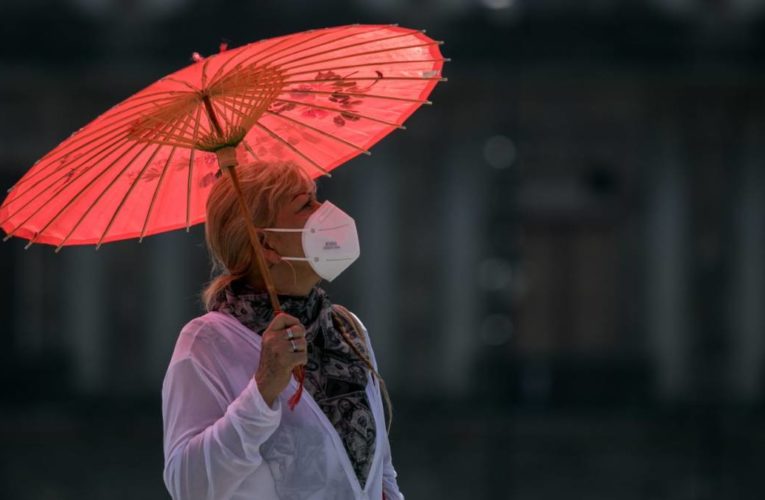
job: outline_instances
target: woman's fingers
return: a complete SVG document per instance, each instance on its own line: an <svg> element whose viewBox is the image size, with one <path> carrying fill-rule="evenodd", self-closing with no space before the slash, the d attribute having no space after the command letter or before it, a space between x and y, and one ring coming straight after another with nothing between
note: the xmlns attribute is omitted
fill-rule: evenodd
<svg viewBox="0 0 765 500"><path fill-rule="evenodd" d="M298 351L290 353L292 361L292 368L298 366L307 364L307 352L304 345L303 347L299 347ZM290 350L291 352L291 347Z"/></svg>
<svg viewBox="0 0 765 500"><path fill-rule="evenodd" d="M275 330L280 330L284 329L288 327L302 326L297 318L288 314L281 312L270 322L269 328Z"/></svg>
<svg viewBox="0 0 765 500"><path fill-rule="evenodd" d="M305 329L298 319L285 313L279 313L270 323L262 335L262 350L259 365L255 376L259 386L264 387L267 394L278 395L288 384L295 367L307 364L307 345L305 337Z"/></svg>
<svg viewBox="0 0 765 500"><path fill-rule="evenodd" d="M288 353L296 353L305 352L307 348L307 343L305 338L306 332L305 328L296 318L285 313L279 313L271 322L263 336L275 339L281 339L277 343L279 352Z"/></svg>
<svg viewBox="0 0 765 500"><path fill-rule="evenodd" d="M306 331L302 325L298 324L298 325L289 326L284 329L284 338L288 340L292 339L303 338L305 337Z"/></svg>
<svg viewBox="0 0 765 500"><path fill-rule="evenodd" d="M305 337L303 336L287 340L286 336L278 343L280 344L279 348L282 352L285 360L289 364L289 368L293 369L298 366L307 364L307 343Z"/></svg>
<svg viewBox="0 0 765 500"><path fill-rule="evenodd" d="M289 340L285 338L285 341L292 352L299 352L306 351L307 345L307 340L303 337L296 337L293 339L289 339Z"/></svg>

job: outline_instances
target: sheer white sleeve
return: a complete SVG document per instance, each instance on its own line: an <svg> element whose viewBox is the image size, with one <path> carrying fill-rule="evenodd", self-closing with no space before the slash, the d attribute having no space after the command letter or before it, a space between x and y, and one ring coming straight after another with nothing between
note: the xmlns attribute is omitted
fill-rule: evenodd
<svg viewBox="0 0 765 500"><path fill-rule="evenodd" d="M230 498L245 478L264 465L259 448L278 427L281 417L281 407L278 398L270 408L261 395L253 378L240 394L226 406L221 383L213 374L192 357L188 356L173 361L169 367L162 388L162 403L164 430L164 449L165 463L163 477L166 486L173 500L224 500Z"/></svg>
<svg viewBox="0 0 765 500"><path fill-rule="evenodd" d="M404 496L400 491L397 482L397 473L392 463L389 440L386 434L385 443L386 448L384 457L383 470L383 491L386 500L404 500Z"/></svg>

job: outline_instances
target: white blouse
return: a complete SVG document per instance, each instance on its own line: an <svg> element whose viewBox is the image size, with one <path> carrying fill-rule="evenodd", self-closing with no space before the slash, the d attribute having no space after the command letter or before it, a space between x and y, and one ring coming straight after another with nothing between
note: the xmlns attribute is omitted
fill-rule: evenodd
<svg viewBox="0 0 765 500"><path fill-rule="evenodd" d="M270 408L261 396L253 376L259 364L262 338L229 315L219 312L210 312L188 322L180 332L162 387L162 401L164 432L164 483L174 500L305 499L373 499L404 500L396 481L396 472L393 466L378 382L369 374L366 391L376 424L376 446L367 481L362 489L339 435L320 407L306 390L293 412L286 402L298 387L294 377ZM372 365L377 368L368 333L362 324Z"/></svg>

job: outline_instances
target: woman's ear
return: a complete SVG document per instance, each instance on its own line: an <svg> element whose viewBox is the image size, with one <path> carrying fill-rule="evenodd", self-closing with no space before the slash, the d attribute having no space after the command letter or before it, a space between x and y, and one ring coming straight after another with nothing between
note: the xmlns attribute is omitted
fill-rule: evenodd
<svg viewBox="0 0 765 500"><path fill-rule="evenodd" d="M280 256L275 250L269 249L264 248L264 256L269 266L278 264L281 260Z"/></svg>
<svg viewBox="0 0 765 500"><path fill-rule="evenodd" d="M264 235L261 239L261 244L266 261L269 265L273 265L278 264L281 260L281 256L270 244L267 237Z"/></svg>

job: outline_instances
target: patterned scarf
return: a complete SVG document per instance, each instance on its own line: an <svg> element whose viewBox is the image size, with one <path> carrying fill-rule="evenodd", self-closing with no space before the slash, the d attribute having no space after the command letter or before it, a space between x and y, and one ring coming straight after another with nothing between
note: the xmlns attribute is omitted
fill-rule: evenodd
<svg viewBox="0 0 765 500"><path fill-rule="evenodd" d="M367 379L366 367L351 349L338 329L341 324L360 352L367 354L363 343L354 330L340 314L333 314L332 304L326 292L315 285L307 296L278 295L283 312L297 318L306 329L307 351L307 361L304 385L332 424L341 438L362 488L365 484L375 449L376 432L374 419L365 390ZM246 284L234 282L219 294L212 309L231 315L259 335L263 333L274 316L267 292L259 291Z"/></svg>

